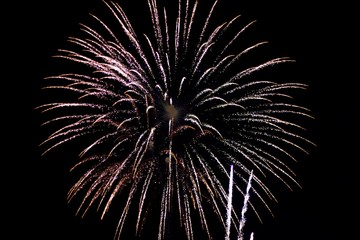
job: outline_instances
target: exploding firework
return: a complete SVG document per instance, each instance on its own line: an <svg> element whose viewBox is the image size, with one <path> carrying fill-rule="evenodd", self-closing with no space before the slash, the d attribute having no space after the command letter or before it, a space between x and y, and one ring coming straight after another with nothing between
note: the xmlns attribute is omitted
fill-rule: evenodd
<svg viewBox="0 0 360 240"><path fill-rule="evenodd" d="M255 21L242 24L238 15L221 24L213 26L212 17L216 10L217 0L208 8L206 15L200 14L199 1L179 0L174 15L155 0L147 0L152 31L139 33L118 3L104 2L116 23L116 29L92 14L101 31L82 24L82 31L87 37L73 37L68 40L74 45L73 50L60 50L56 57L67 60L77 66L73 71L46 78L50 83L44 88L62 92L60 100L40 105L39 109L50 117L43 123L57 129L40 145L45 147L44 154L66 144L83 145L79 150L80 159L73 169L83 169L83 174L68 192L69 201L79 194L84 194L77 213L85 214L94 204L101 208L101 219L119 199L124 199L115 234L116 239L121 237L126 221L136 213L134 232L140 236L148 218L157 219L157 239L166 239L171 219L176 218L187 239L195 239L194 222L198 222L210 240L212 233L209 222L216 218L224 228L229 228L226 218L228 194L226 188L229 179L228 166L233 166L233 189L245 197L244 189L251 174L253 195L269 210L267 201L275 198L265 181L267 174L278 179L290 188L297 183L294 172L288 166L287 161L296 160L292 150L306 152L305 145L312 143L301 135L303 128L297 121L302 118L310 118L309 110L293 102L292 91L308 88L304 83L279 82L266 78L266 70L294 61L286 57L256 58L253 54L268 44L262 41L246 45L246 33ZM241 222L234 209L233 225L238 227ZM258 215L250 200L249 207Z"/></svg>

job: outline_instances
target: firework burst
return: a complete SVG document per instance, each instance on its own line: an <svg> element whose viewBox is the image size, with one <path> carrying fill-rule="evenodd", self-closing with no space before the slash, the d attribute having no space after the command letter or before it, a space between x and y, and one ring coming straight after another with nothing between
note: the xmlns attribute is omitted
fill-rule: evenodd
<svg viewBox="0 0 360 240"><path fill-rule="evenodd" d="M215 216L224 227L229 228L226 218L228 195L226 189L229 177L228 166L234 166L233 179L234 190L244 195L243 190L251 174L253 194L269 209L267 201L275 198L263 179L269 174L291 188L293 184L298 185L293 172L285 161L296 159L290 151L294 149L306 152L304 146L312 143L300 134L305 129L294 120L311 117L307 109L293 103L291 94L293 90L306 89L306 85L301 83L277 82L259 76L260 80L254 80L253 76L275 65L294 62L286 57L265 59L255 64L247 64L247 56L264 46L267 42L260 42L239 48L244 35L254 22L244 24L234 32L234 28L240 24L239 15L213 28L211 21L217 5L216 0L203 18L197 18L199 1L179 0L176 15L172 15L155 0L147 0L152 28L151 32L139 34L119 4L112 2L104 2L117 24L116 31L98 17L92 16L101 27L101 32L82 24L82 30L86 37L76 37L68 39L74 44L74 50L60 50L56 57L81 65L73 72L47 77L51 83L44 88L64 91L63 100L40 105L39 109L50 116L44 125L53 125L56 129L41 145L45 147L44 154L66 144L84 144L79 151L80 160L73 168L85 169L83 174L70 190L68 195L69 201L82 192L83 198L77 213L85 214L92 205L99 205L102 219L119 197L125 200L114 237L119 239L132 209L137 213L135 233L140 236L149 212L158 219L157 238L165 240L170 218L177 218L188 239L196 239L193 223L197 219L210 240L212 235L208 220ZM233 226L240 225L240 220L234 208ZM159 206L159 212L150 211L154 206ZM249 207L258 215L250 200Z"/></svg>

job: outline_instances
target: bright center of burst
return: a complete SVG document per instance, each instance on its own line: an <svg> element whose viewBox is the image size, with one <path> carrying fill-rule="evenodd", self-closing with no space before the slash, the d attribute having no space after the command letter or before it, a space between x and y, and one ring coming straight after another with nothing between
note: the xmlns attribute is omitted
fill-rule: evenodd
<svg viewBox="0 0 360 240"><path fill-rule="evenodd" d="M178 111L175 107L174 105L170 104L168 105L166 105L165 108L167 115L169 119L176 119L178 115Z"/></svg>

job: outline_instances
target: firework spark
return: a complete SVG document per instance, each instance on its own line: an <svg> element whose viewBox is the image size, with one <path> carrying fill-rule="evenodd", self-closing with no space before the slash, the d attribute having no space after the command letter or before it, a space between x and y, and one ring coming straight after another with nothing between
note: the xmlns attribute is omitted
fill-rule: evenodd
<svg viewBox="0 0 360 240"><path fill-rule="evenodd" d="M83 24L82 30L87 37L73 37L69 39L74 45L74 50L60 50L58 57L83 66L72 72L48 77L52 82L44 88L63 91L68 94L62 100L40 105L39 109L50 116L44 125L54 125L56 129L41 145L45 147L44 154L73 141L84 146L79 151L80 160L73 169L82 166L85 172L68 192L69 201L85 189L83 199L77 211L83 215L94 205L98 204L103 219L117 196L126 200L118 222L115 237L120 238L130 211L135 208L137 213L135 234L140 236L151 206L159 205L157 239L165 239L170 218L177 217L188 239L196 239L193 223L197 219L210 240L212 235L208 220L215 215L227 232L231 224L226 222L228 196L226 187L229 176L226 169L233 165L233 189L246 196L242 189L252 175L253 194L269 209L267 201L275 198L263 179L269 174L291 188L292 183L298 185L295 175L285 161L296 159L291 152L293 148L306 153L304 144L313 144L300 134L304 128L294 121L301 117L310 118L309 110L292 102L291 91L307 88L306 84L265 80L255 80L251 77L275 65L294 62L286 57L270 58L251 65L244 64L243 60L251 53L264 46L267 42L260 42L239 48L243 36L255 21L245 24L234 32L234 28L240 24L238 15L215 27L211 24L217 1L209 8L205 18L197 18L199 1L179 0L176 15L172 15L155 0L147 0L153 31L139 35L120 5L114 2L104 2L117 24L116 31L98 17L91 15L101 27L103 33ZM235 227L241 224L239 217L235 215L232 219ZM250 208L258 215L251 201ZM213 209L210 214L205 208Z"/></svg>

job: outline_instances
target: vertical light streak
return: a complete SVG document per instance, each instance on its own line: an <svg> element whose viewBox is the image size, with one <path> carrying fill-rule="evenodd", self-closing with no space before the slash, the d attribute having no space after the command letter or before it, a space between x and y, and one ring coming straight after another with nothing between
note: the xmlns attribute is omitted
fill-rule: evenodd
<svg viewBox="0 0 360 240"><path fill-rule="evenodd" d="M233 191L233 165L231 165L230 172L229 182L228 195L228 200L226 218L226 233L225 240L230 240L230 236L231 220L232 203Z"/></svg>
<svg viewBox="0 0 360 240"><path fill-rule="evenodd" d="M241 218L239 226L239 229L238 240L243 240L244 230L243 231L246 221L245 213L247 212L248 207L248 203L250 196L251 183L253 176L253 172L252 170L248 181L248 182L246 190L246 193L244 197L244 201L243 206L241 212Z"/></svg>

